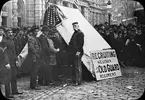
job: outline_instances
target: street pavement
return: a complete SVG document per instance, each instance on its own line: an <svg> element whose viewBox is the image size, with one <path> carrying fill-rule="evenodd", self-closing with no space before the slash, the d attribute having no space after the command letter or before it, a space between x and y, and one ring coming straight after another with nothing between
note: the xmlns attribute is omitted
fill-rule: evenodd
<svg viewBox="0 0 145 100"><path fill-rule="evenodd" d="M137 100L143 93L145 86L145 68L129 67L125 68L122 68L122 75L123 76L114 78L98 81L93 81L89 82L83 81L81 85L80 86L66 85L66 84L62 86L40 86L41 90L30 90L29 87L29 78L27 77L22 78L18 79L18 90L24 94L20 95L14 95L15 99L16 100ZM2 86L2 91L4 94L4 86Z"/></svg>

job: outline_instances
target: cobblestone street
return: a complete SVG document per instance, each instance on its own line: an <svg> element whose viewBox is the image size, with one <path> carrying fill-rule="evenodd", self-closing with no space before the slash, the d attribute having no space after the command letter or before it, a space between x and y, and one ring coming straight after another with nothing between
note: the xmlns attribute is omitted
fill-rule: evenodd
<svg viewBox="0 0 145 100"><path fill-rule="evenodd" d="M41 86L41 90L35 90L37 91L31 90L29 88L29 78L20 78L18 81L18 88L20 92L24 92L23 95L15 95L15 100L132 100L133 97L134 99L134 100L140 97L142 94L145 87L145 69L143 68L127 67L129 68L122 68L122 72L123 76L115 78L103 80L101 81L83 82L81 86L76 86L76 87L71 85L61 86Z"/></svg>

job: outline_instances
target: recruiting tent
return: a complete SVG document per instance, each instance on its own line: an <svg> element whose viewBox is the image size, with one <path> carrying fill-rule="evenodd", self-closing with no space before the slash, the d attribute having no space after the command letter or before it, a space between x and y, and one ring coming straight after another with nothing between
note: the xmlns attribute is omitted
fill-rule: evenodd
<svg viewBox="0 0 145 100"><path fill-rule="evenodd" d="M92 62L90 57L90 53L91 51L100 50L111 48L110 46L102 37L94 28L85 18L78 9L75 9L61 6L57 6L58 9L54 9L51 7L50 6L49 10L46 10L44 18L44 22L47 24L56 24L52 22L57 22L57 25L55 25L57 29L67 44L68 44L74 31L72 25L73 22L78 22L80 27L80 29L84 34L85 38L84 41L84 45L83 50L84 48L84 54L82 58L82 61L87 68L92 74L93 77L94 75L94 70ZM53 12L50 11L54 11L54 14ZM53 14L55 16L52 16ZM26 68L21 68L24 69ZM21 55L23 55L22 53ZM26 62L25 60L24 62ZM51 14L52 12L52 15Z"/></svg>

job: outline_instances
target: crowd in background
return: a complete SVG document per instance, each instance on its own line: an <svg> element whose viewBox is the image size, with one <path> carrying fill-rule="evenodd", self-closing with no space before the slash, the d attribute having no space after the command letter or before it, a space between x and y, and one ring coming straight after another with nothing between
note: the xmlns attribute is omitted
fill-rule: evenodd
<svg viewBox="0 0 145 100"><path fill-rule="evenodd" d="M114 50L115 48L118 58L118 60L124 64L124 65L129 66L134 66L143 67L145 64L145 32L145 26L141 25L137 25L131 24L126 25L122 24L118 25L109 25L106 21L106 23L93 26L95 27L95 28L100 34L108 43Z"/></svg>
<svg viewBox="0 0 145 100"><path fill-rule="evenodd" d="M118 56L118 59L126 65L142 66L144 65L145 53L145 26L141 25L136 25L132 24L124 25L123 24L117 25L109 25L107 22L103 24L95 25L94 27L100 34L108 43L113 49L115 49ZM32 27L25 27L23 28L12 28L12 30L14 34L14 39L16 52L17 56L21 52L25 45L27 43L29 30L31 30ZM41 30L42 26L39 26L40 30ZM4 28L6 32L7 29L8 28ZM35 27L37 26L32 26Z"/></svg>
<svg viewBox="0 0 145 100"><path fill-rule="evenodd" d="M118 56L118 59L126 65L142 66L144 65L145 53L145 26L141 25L135 25L131 24L125 25L122 24L118 25L109 25L107 22L103 24L95 25L94 27L100 34L108 43L113 49L115 49ZM16 52L17 56L21 52L25 45L27 43L29 30L31 30L32 27L25 27L23 28L12 28L12 30L14 34L14 39ZM41 30L42 26L39 26L40 30ZM7 29L8 28L5 28L5 32ZM32 26L35 27L37 26Z"/></svg>

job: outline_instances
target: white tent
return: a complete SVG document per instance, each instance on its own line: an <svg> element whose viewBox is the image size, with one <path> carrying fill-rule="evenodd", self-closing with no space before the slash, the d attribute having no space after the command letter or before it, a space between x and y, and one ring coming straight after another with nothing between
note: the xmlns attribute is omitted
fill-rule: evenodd
<svg viewBox="0 0 145 100"><path fill-rule="evenodd" d="M101 36L94 28L84 17L78 9L75 9L66 7L58 6L60 9L64 14L67 18L68 19L64 19L60 24L56 26L57 30L59 31L61 35L64 39L66 43L70 43L69 42L74 31L72 25L73 22L78 22L81 30L84 34L85 36L84 45L83 50L84 48L84 54L82 58L82 60L84 64L87 68L87 69L93 74L91 75L95 77L94 70L91 58L90 57L90 53L91 51L100 50L111 48L110 46ZM21 59L19 56L19 60L20 66L21 66L23 62L26 58L28 54L28 49L27 45L28 47L27 43L26 45L22 51L19 55L20 57L21 55ZM28 70L24 70L28 68L25 68L23 70L23 66L22 69L22 70L26 71ZM27 60L26 62L28 62Z"/></svg>
<svg viewBox="0 0 145 100"><path fill-rule="evenodd" d="M84 17L78 9L68 8L69 7L58 6L67 18L68 19L63 20L61 24L57 25L57 29L60 33L66 42L67 43L69 43L71 37L74 31L72 25L73 22L78 22L81 30L84 34L85 35L84 46L84 54L82 58L83 63L84 63L87 68L92 74L94 77L94 70L92 62L90 57L90 53L91 51L107 49L107 48L111 48L110 46L102 37L94 28Z"/></svg>

